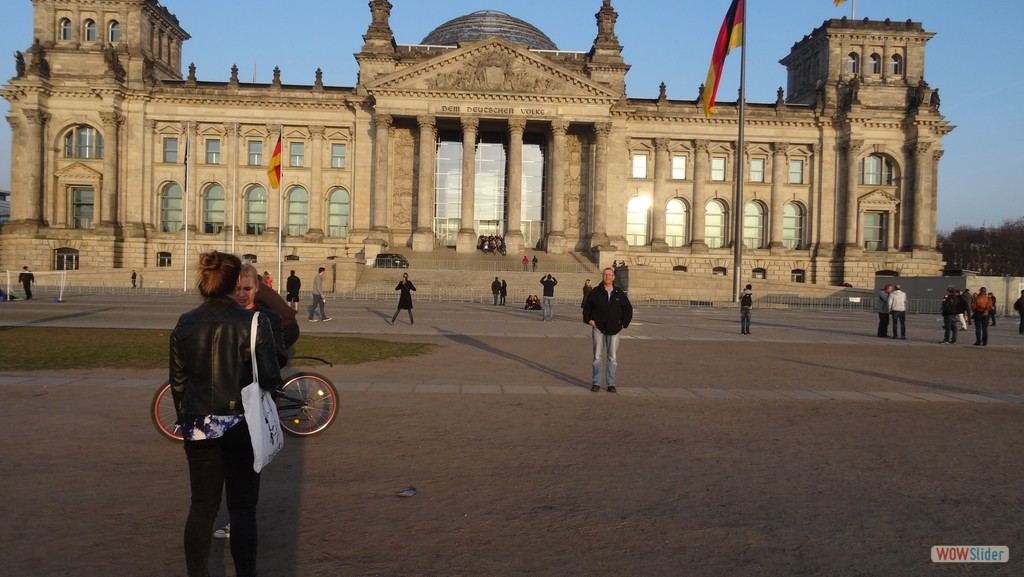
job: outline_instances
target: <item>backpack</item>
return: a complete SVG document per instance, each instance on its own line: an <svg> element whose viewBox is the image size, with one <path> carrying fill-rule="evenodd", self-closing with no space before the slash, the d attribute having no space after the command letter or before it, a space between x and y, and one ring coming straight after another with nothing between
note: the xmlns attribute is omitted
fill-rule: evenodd
<svg viewBox="0 0 1024 577"><path fill-rule="evenodd" d="M1020 298L1016 301L1015 302L1013 306L1015 311L1021 311L1024 306L1024 297L1023 297L1021 298Z"/></svg>
<svg viewBox="0 0 1024 577"><path fill-rule="evenodd" d="M748 293L744 293L741 297L740 301L740 305L744 307L752 307L752 296Z"/></svg>

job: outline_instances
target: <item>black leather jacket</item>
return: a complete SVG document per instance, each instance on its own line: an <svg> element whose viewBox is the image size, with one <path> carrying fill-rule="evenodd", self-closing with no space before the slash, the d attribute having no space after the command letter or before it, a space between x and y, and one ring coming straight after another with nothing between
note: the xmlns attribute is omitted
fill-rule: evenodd
<svg viewBox="0 0 1024 577"><path fill-rule="evenodd" d="M611 335L618 334L622 329L627 328L633 317L633 308L625 292L615 285L610 296L602 283L592 289L583 304L583 322L589 324L591 320L595 321L596 328L603 334Z"/></svg>
<svg viewBox="0 0 1024 577"><path fill-rule="evenodd" d="M229 297L207 302L181 316L170 337L169 380L179 416L225 415L242 414L241 389L253 381L249 347L252 312L245 310ZM258 325L256 353L260 386L265 389L276 389L282 382L270 320L261 313Z"/></svg>

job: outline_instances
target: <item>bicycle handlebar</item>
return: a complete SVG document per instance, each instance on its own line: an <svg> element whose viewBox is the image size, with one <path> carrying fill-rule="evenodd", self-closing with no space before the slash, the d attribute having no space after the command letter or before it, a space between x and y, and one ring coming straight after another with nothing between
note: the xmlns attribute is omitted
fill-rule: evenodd
<svg viewBox="0 0 1024 577"><path fill-rule="evenodd" d="M289 360L300 359L315 360L327 365L330 367L333 367L333 363L325 359L313 356L294 356L289 358L291 359Z"/></svg>

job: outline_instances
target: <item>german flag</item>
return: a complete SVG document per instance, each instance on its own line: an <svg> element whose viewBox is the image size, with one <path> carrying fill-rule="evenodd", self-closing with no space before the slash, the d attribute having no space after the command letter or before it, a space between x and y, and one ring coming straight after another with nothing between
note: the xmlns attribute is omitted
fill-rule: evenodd
<svg viewBox="0 0 1024 577"><path fill-rule="evenodd" d="M703 107L707 117L712 116L715 112L714 106L725 59L731 49L738 47L742 44L743 10L743 0L733 0L725 17L716 42L708 74L702 96Z"/></svg>
<svg viewBox="0 0 1024 577"><path fill-rule="evenodd" d="M268 175L272 189L278 189L280 185L281 173L282 136L279 134L270 162L268 170Z"/></svg>

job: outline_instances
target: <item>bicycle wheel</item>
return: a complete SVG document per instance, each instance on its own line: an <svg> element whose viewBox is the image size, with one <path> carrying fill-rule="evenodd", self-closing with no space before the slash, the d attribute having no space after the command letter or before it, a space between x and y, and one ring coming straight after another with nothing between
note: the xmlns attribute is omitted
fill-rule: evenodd
<svg viewBox="0 0 1024 577"><path fill-rule="evenodd" d="M337 413L337 392L332 383L324 377L314 373L302 372L289 377L276 396L276 402L282 426L286 432L296 436L306 436L318 433L326 429L333 421Z"/></svg>
<svg viewBox="0 0 1024 577"><path fill-rule="evenodd" d="M153 398L150 414L154 425L159 432L166 438L173 441L183 441L183 436L180 428L176 423L177 417L169 383L164 383L157 391Z"/></svg>

